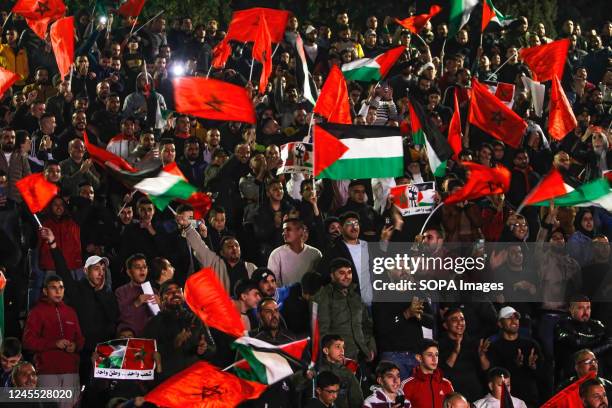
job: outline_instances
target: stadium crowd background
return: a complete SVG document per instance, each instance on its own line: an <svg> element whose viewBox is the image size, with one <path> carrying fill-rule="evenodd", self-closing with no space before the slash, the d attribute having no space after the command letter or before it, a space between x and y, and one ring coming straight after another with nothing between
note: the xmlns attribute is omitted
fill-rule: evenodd
<svg viewBox="0 0 612 408"><path fill-rule="evenodd" d="M316 368L300 371L273 386L249 406L290 407L302 406L392 407L491 406L499 405L503 381L510 387L514 406L537 407L575 379L595 370L599 377L580 389L585 406L602 408L612 372L612 310L603 285L610 272L611 215L604 208L526 208L517 216L516 209L540 178L555 167L572 187L605 175L612 167L610 120L612 96L612 21L587 26L578 18L551 27L522 15L504 29L491 23L482 39L473 24L447 39L448 24L436 17L420 33L426 46L387 16L373 15L357 22L349 9L336 14L332 25L290 17L284 38L273 58L274 66L266 92L257 94L260 65L251 66L251 44L237 44L224 69L211 69L214 48L224 37L227 22L193 20L188 16L162 15L130 37L133 20L117 16L110 32L91 9L70 10L77 18L75 67L70 79L60 78L50 43L37 37L19 16L2 12L0 66L22 76L0 100L0 265L8 279L4 294L4 336L1 349L3 386L85 387L80 406L144 406L143 395L159 383L202 358L222 368L235 361L229 337L195 320L184 304L182 289L188 276L202 267L213 267L255 338L279 345L310 335L309 301L318 302L322 353ZM320 91L331 66L378 55L400 44L407 48L386 78L378 83L347 83L353 124L398 127L408 120L407 95L424 105L428 120L445 135L453 112L453 96L457 95L464 129L471 78L516 84L513 110L530 123L520 148L514 149L473 127L458 160L450 163L445 178L434 178L423 151L404 133L405 174L396 183L435 181L441 198L461 187L467 179L461 161L472 161L488 166L503 164L513 172L509 193L443 207L420 235L425 216L402 217L370 179L314 182L299 175L278 175L281 144L309 139L312 105L304 99L296 71L296 38L300 33L314 87ZM491 273L509 271L517 277L510 285L533 296L569 276L577 283L562 302L507 303L500 299L446 303L418 297L402 303L373 302L362 295L370 272L361 260L369 242L380 241L422 241L434 251L443 251L443 243L511 242L509 248L486 266ZM85 130L95 144L120 156L138 168L175 162L192 184L215 199L209 213L202 220L193 220L193 208L183 205L161 212L143 195L128 190L88 157L83 140ZM561 37L572 40L562 83L579 125L560 142L551 140L546 129L547 112L538 118L520 76L532 74L514 55L519 48L548 43ZM200 119L173 112L172 77L209 75L248 88L258 116L256 125ZM152 382L92 379L92 357L97 343L121 337L156 338L161 369ZM61 190L41 216L43 228L39 230L14 184L22 178L37 171ZM561 242L543 259L554 282L521 280L520 275L536 256L527 242ZM149 279L156 295L144 295L139 284ZM160 303L163 312L153 318L148 302ZM432 331L435 342L424 338L423 327ZM311 400L314 380L319 402ZM144 92L150 80L153 92Z"/></svg>

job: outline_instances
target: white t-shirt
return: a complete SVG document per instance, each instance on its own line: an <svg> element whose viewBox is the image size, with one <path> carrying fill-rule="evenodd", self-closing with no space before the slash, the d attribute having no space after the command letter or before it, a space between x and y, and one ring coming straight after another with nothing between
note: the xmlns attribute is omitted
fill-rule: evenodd
<svg viewBox="0 0 612 408"><path fill-rule="evenodd" d="M351 244L345 243L348 248L357 271L353 272L357 274L359 281L360 291L363 303L370 306L373 298L373 293L369 269L369 254L367 244L367 242L360 240L358 244Z"/></svg>
<svg viewBox="0 0 612 408"><path fill-rule="evenodd" d="M474 406L477 408L500 408L500 400L496 399L489 393L483 398L474 402ZM518 398L511 396L512 401L514 408L527 408L525 402Z"/></svg>
<svg viewBox="0 0 612 408"><path fill-rule="evenodd" d="M285 244L273 250L268 260L268 267L275 275L279 286L288 286L292 284L300 282L303 275L308 272L314 271L322 256L321 252L317 249L309 245L304 245L303 249L299 254L290 249L289 245Z"/></svg>

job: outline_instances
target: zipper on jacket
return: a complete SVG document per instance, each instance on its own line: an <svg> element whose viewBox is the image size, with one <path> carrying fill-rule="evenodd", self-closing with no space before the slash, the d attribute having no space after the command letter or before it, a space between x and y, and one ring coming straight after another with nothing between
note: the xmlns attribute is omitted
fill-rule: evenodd
<svg viewBox="0 0 612 408"><path fill-rule="evenodd" d="M59 323L60 329L60 334L62 339L64 339L65 338L63 329L63 325L58 305L55 306L56 314Z"/></svg>

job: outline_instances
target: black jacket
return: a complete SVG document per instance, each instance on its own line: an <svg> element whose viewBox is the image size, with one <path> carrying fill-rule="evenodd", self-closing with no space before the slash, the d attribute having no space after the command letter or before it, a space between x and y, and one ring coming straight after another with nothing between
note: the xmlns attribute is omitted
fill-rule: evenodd
<svg viewBox="0 0 612 408"><path fill-rule="evenodd" d="M82 333L85 338L84 350L93 351L98 343L113 339L115 336L115 326L118 316L118 306L115 297L113 293L104 289L96 291L85 277L77 282L72 277L71 273L60 250L57 248L50 250L53 258L57 273L63 280L65 287L65 301L76 310L81 328Z"/></svg>

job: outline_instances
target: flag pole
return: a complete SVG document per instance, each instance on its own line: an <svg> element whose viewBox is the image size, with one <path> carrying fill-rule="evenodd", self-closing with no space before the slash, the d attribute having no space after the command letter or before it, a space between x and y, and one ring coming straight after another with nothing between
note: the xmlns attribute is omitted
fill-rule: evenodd
<svg viewBox="0 0 612 408"><path fill-rule="evenodd" d="M249 83L252 79L253 70L254 64L254 57L252 57L252 60L250 69L249 78Z"/></svg>
<svg viewBox="0 0 612 408"><path fill-rule="evenodd" d="M161 14L165 12L165 10L162 10L150 19L133 32L134 35L138 33L141 29L147 25L161 15Z"/></svg>
<svg viewBox="0 0 612 408"><path fill-rule="evenodd" d="M1 32L0 34L4 32L4 29L7 24L10 18L11 20L13 13L11 10L7 16L2 26Z"/></svg>
<svg viewBox="0 0 612 408"><path fill-rule="evenodd" d="M129 40L130 37L132 36L134 28L137 23L138 18L136 17L131 29L127 38Z"/></svg>
<svg viewBox="0 0 612 408"><path fill-rule="evenodd" d="M428 223L437 210L444 205L444 202L442 202L436 206L432 211L425 221L420 231L419 235L422 235Z"/></svg>
<svg viewBox="0 0 612 408"><path fill-rule="evenodd" d="M279 47L280 43L277 43L276 47L275 48L271 57L272 58L273 58L275 54Z"/></svg>
<svg viewBox="0 0 612 408"><path fill-rule="evenodd" d="M485 33L481 32L480 34L480 38L479 47L482 47L483 41L483 34Z"/></svg>
<svg viewBox="0 0 612 408"><path fill-rule="evenodd" d="M518 55L518 52L515 52L509 57L492 73L487 77L487 81L488 80L500 70L504 66L515 56Z"/></svg>
<svg viewBox="0 0 612 408"><path fill-rule="evenodd" d="M43 228L43 227L40 220L37 215L37 214L34 213L32 214L40 230L41 229Z"/></svg>
<svg viewBox="0 0 612 408"><path fill-rule="evenodd" d="M447 41L447 37L446 37L443 42L443 43L440 56L440 68L442 72L444 68L444 64L445 46Z"/></svg>
<svg viewBox="0 0 612 408"><path fill-rule="evenodd" d="M212 62L208 70L206 77L206 79L208 79L213 67L213 66Z"/></svg>
<svg viewBox="0 0 612 408"><path fill-rule="evenodd" d="M69 92L73 92L71 90L72 82L73 72L75 68L74 69L74 64L71 64L70 69L70 73L68 83L68 88Z"/></svg>

